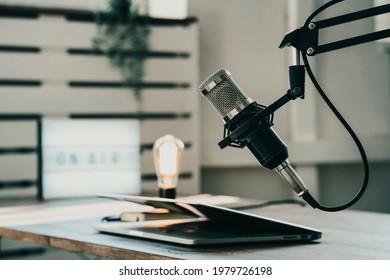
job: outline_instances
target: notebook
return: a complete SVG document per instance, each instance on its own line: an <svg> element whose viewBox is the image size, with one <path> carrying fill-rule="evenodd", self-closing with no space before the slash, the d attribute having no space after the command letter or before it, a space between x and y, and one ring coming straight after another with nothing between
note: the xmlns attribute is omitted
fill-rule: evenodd
<svg viewBox="0 0 390 280"><path fill-rule="evenodd" d="M114 195L98 195L101 197L140 204L154 207L159 209L163 208L167 209L173 213L179 213L188 216L188 218L151 220L136 222L127 222L119 221L103 222L93 225L93 228L102 233L115 234L137 238L141 238L164 242L193 246L217 244L231 244L260 242L264 243L273 242L309 242L321 238L321 232L315 229L238 211L223 207L193 202L177 199L170 199L140 196Z"/></svg>

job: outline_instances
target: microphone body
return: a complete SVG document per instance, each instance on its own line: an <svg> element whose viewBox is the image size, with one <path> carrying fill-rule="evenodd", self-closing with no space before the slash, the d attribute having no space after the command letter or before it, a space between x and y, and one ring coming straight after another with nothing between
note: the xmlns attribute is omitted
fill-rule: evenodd
<svg viewBox="0 0 390 280"><path fill-rule="evenodd" d="M300 196L308 191L303 183L288 161L288 148L271 127L273 124L270 118L265 117L257 121L253 121L266 107L256 103L244 93L231 77L231 75L226 69L220 69L213 74L200 85L199 90L208 100L221 116L225 124L225 128L230 134L239 131L236 141L242 148L246 146L262 166L271 170L275 170L294 191Z"/></svg>
<svg viewBox="0 0 390 280"><path fill-rule="evenodd" d="M245 132L236 140L249 142L246 145L249 150L262 166L268 169L272 170L288 158L288 148L271 127L272 123L266 119L252 125L249 125L246 132ZM247 122L256 114L260 113L263 110L255 101L246 107L239 113L230 120L226 122L230 132L234 131Z"/></svg>

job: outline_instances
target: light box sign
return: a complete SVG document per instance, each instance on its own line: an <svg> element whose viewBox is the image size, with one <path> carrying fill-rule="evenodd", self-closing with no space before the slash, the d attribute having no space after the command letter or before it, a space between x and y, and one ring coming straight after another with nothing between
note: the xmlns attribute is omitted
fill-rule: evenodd
<svg viewBox="0 0 390 280"><path fill-rule="evenodd" d="M43 155L42 172L42 186L41 195L43 199L54 198L93 196L99 193L139 194L141 190L140 149L140 130L138 121L122 120L81 120L59 119L47 119L42 122L42 151Z"/></svg>

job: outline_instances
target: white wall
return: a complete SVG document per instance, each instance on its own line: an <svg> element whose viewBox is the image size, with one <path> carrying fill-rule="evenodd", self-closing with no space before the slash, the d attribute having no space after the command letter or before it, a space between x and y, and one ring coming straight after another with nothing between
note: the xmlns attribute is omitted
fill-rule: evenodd
<svg viewBox="0 0 390 280"><path fill-rule="evenodd" d="M236 81L248 95L259 103L268 105L287 90L287 71L285 63L287 53L278 49L279 44L286 30L285 9L284 1L268 1L247 0L243 1L225 0L208 1L204 0L190 1L190 13L195 15L199 18L200 28L200 79L203 80L220 68L225 68L229 70ZM203 118L202 133L202 143L203 147L202 158L204 166L233 166L237 163L230 160L234 154L241 155L236 157L239 161L242 156L242 151L238 152L230 149L220 151L216 144L222 139L223 123L221 119L211 106L202 100L201 111ZM286 136L288 132L288 126L282 122L276 122L281 136ZM257 162L248 154L243 163L248 161L253 165ZM286 111L278 113L277 119L282 119L286 117Z"/></svg>
<svg viewBox="0 0 390 280"><path fill-rule="evenodd" d="M246 0L242 1L226 0L209 1L205 0L189 0L189 13L199 18L200 32L200 79L203 80L219 68L227 68L232 74L234 79L251 98L261 104L268 105L286 92L288 86L286 62L288 52L277 49L286 31L286 7L284 1L268 1ZM271 171L260 168L257 162L247 150L238 150L230 148L220 150L217 144L222 138L223 122L212 106L202 99L201 104L201 154L203 170L202 175L202 186L204 192L238 195L245 197L257 197L263 199L268 199L290 197L291 193L283 184L280 178ZM288 123L281 121L276 121L275 128L280 136L284 138L288 135ZM281 120L288 118L287 110L281 110L274 119Z"/></svg>
<svg viewBox="0 0 390 280"><path fill-rule="evenodd" d="M265 1L247 0L240 1L228 0L190 0L190 14L198 16L200 24L200 75L201 81L221 67L227 68L246 93L258 102L267 105L285 93L288 86L287 71L290 60L290 49L279 50L278 46L285 33L301 26L308 15L324 1L282 0L275 1L269 0ZM390 179L390 175L385 171L390 169L390 110L389 55L379 50L378 43L369 43L363 45L320 55L312 59L317 78L360 137L365 147L371 164L372 176L366 196L358 203L357 208L390 212L390 206L379 197L389 196L390 192L386 187ZM296 101L277 112L275 116L275 129L289 147L290 159L296 166L307 184L314 187L314 193L324 201L333 204L341 203L355 193L360 184L361 170L359 154L349 137L314 91L307 77L307 93L304 101ZM235 194L247 197L257 197L263 199L280 199L295 196L274 172L260 168L248 151L232 149L219 150L217 143L221 140L223 124L219 116L207 102L201 100L202 174L203 192ZM355 35L373 31L375 22L370 19L339 29L330 30L323 34L320 40L331 41ZM347 0L331 8L324 16L330 17L372 6L372 1L361 0L357 1Z"/></svg>

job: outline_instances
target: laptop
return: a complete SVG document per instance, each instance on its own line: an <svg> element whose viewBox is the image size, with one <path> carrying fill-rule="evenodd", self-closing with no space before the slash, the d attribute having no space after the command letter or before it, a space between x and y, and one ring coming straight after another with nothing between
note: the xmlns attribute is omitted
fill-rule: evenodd
<svg viewBox="0 0 390 280"><path fill-rule="evenodd" d="M317 230L310 228L277 220L233 210L228 208L176 199L170 199L141 196L113 195L98 195L100 197L130 202L153 207L159 209L167 209L172 213L179 213L184 215L189 218L149 220L134 222L113 221L94 224L92 227L102 233L114 234L137 238L141 238L190 246L225 244L235 244L259 242L265 243L272 242L280 243L289 242L309 242L321 238L321 232Z"/></svg>

